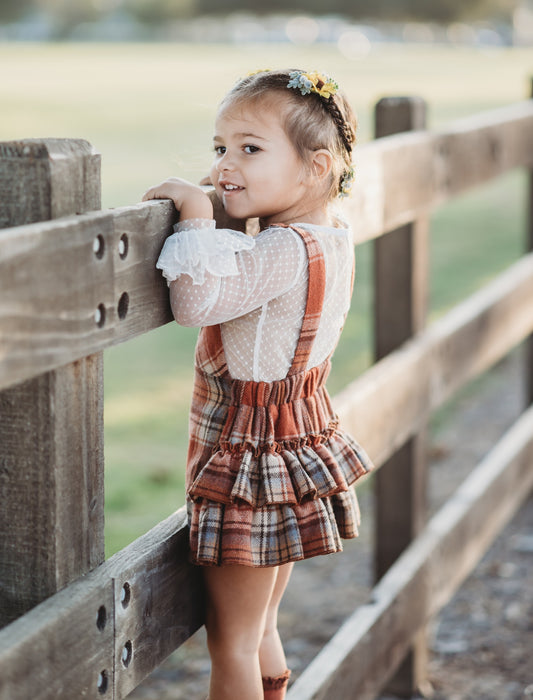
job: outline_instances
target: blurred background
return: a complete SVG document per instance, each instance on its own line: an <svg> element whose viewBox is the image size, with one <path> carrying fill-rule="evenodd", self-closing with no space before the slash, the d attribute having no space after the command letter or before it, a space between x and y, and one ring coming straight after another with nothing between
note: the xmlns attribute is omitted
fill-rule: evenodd
<svg viewBox="0 0 533 700"><path fill-rule="evenodd" d="M259 68L294 67L323 70L336 78L355 106L359 120L359 144L373 137L373 106L381 96L417 94L428 101L429 128L438 130L450 121L530 97L533 68L533 0L292 0L269 0L267 14L264 3L238 0L0 0L0 137L2 141L31 137L80 137L89 140L102 155L103 207L134 205L149 186L173 174L199 181L211 161L212 124L218 101L237 78ZM186 453L187 418L196 330L170 325L105 352L106 486L106 533L109 556L183 504L183 467ZM523 174L513 173L440 209L432 215L431 260L431 318L436 317L506 267L524 248L526 180ZM330 389L333 393L372 363L371 298L372 246L362 245L357 248L358 270L352 310L335 357ZM434 420L434 432L446 418L446 410Z"/></svg>

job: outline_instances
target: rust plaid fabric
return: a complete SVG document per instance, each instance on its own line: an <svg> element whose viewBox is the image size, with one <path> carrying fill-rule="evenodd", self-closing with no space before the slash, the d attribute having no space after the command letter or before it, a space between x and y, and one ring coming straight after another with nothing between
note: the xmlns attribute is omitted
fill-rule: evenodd
<svg viewBox="0 0 533 700"><path fill-rule="evenodd" d="M359 513L353 483L373 467L361 446L339 428L325 385L330 368L330 359L308 371L306 367L322 313L325 284L325 265L319 242L307 231L293 227L302 238L307 250L309 277L305 315L293 361L286 378L272 382L232 380L226 365L219 326L202 328L197 345L195 381L190 417L190 438L187 469L187 502L190 526L191 559L194 563L206 565L237 564L259 567L275 565L342 550L341 540L357 536Z"/></svg>

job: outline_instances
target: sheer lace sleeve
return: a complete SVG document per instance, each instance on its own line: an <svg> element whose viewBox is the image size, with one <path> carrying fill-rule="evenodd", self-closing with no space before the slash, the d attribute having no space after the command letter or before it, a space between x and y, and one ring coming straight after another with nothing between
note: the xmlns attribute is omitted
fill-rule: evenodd
<svg viewBox="0 0 533 700"><path fill-rule="evenodd" d="M237 232L210 227L209 231L221 234L214 250L224 247L224 242L229 242L228 249L222 251L218 261L210 243L206 244L208 264L203 260L181 272L170 284L170 298L174 315L179 324L189 326L202 326L222 323L242 316L290 290L306 271L306 256L305 247L299 235L290 229L273 227L262 232L254 239ZM190 228L186 233L192 237L203 237L205 229ZM198 241L192 241L189 250L194 250L194 255L199 255ZM171 267L164 262L166 271ZM244 238L246 245L241 245Z"/></svg>
<svg viewBox="0 0 533 700"><path fill-rule="evenodd" d="M243 250L249 250L254 247L255 240L240 232L227 229L216 229L214 220L204 219L190 219L178 223L174 228L175 233L166 240L158 260L156 267L162 270L164 276L169 284L183 274L189 275L194 284L202 284L205 280L205 273L222 276L238 274L234 253Z"/></svg>

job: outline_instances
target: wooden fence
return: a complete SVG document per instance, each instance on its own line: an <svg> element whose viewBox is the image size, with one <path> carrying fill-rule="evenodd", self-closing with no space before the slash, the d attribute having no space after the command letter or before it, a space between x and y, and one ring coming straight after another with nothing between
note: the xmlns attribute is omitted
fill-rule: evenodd
<svg viewBox="0 0 533 700"><path fill-rule="evenodd" d="M0 144L0 379L0 527L0 700L99 698L122 699L203 623L203 598L197 570L187 563L186 517L183 508L104 563L103 530L103 445L102 350L170 321L166 286L153 265L176 217L170 202L154 202L100 212L99 155L84 141L47 139ZM356 243L376 238L376 364L335 398L345 428L357 435L379 466L376 569L380 577L369 604L358 608L289 690L290 700L374 698L385 684L405 696L424 683L424 625L444 605L533 487L533 408L526 411L440 511L426 525L424 438L429 415L460 388L496 362L533 332L533 253L528 253L495 280L426 329L428 211L435 206L514 167L533 167L533 102L527 101L464 120L440 132L425 131L425 103L414 98L387 98L377 105L377 140L358 149L358 186L345 211L356 232ZM533 353L529 348L528 377L531 397ZM533 234L530 222L528 249L533 249Z"/></svg>

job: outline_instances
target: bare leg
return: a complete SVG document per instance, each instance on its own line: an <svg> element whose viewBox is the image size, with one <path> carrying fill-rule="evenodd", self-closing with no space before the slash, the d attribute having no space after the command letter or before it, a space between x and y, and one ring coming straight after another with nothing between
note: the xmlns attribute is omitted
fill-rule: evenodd
<svg viewBox="0 0 533 700"><path fill-rule="evenodd" d="M278 676L284 672L287 668L285 656L277 627L279 606L290 577L294 563L290 563L278 567L275 585L270 599L268 604L264 632L259 651L259 657L262 675L271 677Z"/></svg>
<svg viewBox="0 0 533 700"><path fill-rule="evenodd" d="M219 567L206 567L204 571L207 593L207 611L206 624L209 651L212 663L209 700L263 700L263 693L259 655L259 649L265 627L268 606L273 594L277 576L277 568L255 568L243 566L223 566Z"/></svg>

